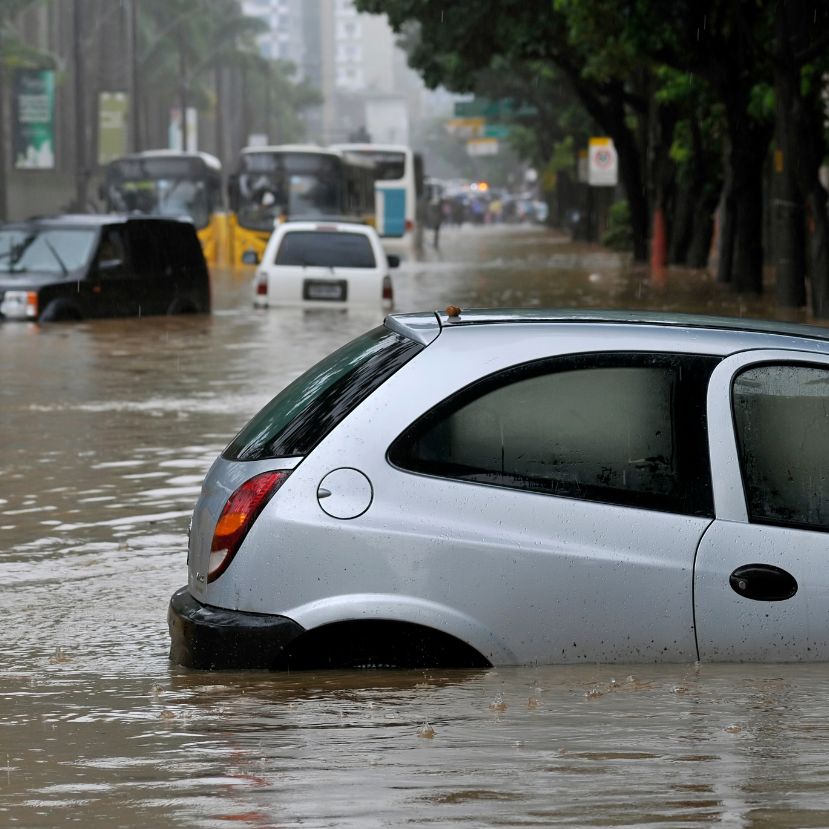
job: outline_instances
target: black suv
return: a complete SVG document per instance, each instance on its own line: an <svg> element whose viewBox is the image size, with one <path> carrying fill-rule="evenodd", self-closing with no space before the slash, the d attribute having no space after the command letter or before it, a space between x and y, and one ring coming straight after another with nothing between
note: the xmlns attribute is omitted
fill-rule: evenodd
<svg viewBox="0 0 829 829"><path fill-rule="evenodd" d="M21 319L47 321L101 317L210 312L209 274L195 229L192 223L171 219L109 215L66 215L52 218L41 218L0 226L0 319Z"/></svg>

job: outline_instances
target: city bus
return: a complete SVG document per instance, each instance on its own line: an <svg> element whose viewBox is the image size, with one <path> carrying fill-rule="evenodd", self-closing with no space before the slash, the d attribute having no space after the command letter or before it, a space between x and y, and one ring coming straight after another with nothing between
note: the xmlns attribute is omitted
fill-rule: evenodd
<svg viewBox="0 0 829 829"><path fill-rule="evenodd" d="M374 163L362 156L312 145L279 145L245 148L241 151L238 170L229 180L231 258L232 264L241 264L245 253L252 250L260 260L268 240L276 225L289 219L346 218L374 224L375 197L374 192Z"/></svg>
<svg viewBox="0 0 829 829"><path fill-rule="evenodd" d="M218 159L209 154L200 152L187 153L171 150L151 150L130 155L111 161L105 169L101 195L107 212L188 218L194 223L207 262L212 265L225 263L227 254L227 214L224 206L221 165Z"/></svg>
<svg viewBox="0 0 829 829"><path fill-rule="evenodd" d="M424 208L423 189L424 175L422 157L406 145L388 145L364 143L334 144L334 149L351 154L357 154L373 162L375 166L376 228L387 253L410 259L422 251Z"/></svg>

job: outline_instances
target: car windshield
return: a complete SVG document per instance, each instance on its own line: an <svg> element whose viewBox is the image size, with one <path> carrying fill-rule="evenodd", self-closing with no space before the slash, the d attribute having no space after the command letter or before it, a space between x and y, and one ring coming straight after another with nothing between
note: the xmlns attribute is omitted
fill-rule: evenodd
<svg viewBox="0 0 829 829"><path fill-rule="evenodd" d="M229 460L254 460L305 455L353 409L424 347L381 326L352 341L322 360L294 381L264 407L240 432L223 453L223 457Z"/></svg>
<svg viewBox="0 0 829 829"><path fill-rule="evenodd" d="M275 258L275 265L357 268L375 268L376 262L369 238L364 233L348 233L333 231L292 231L284 235Z"/></svg>
<svg viewBox="0 0 829 829"><path fill-rule="evenodd" d="M96 231L88 229L48 229L32 227L28 228L9 228L0 230L0 272L10 273L33 272L43 272L66 273L81 267L89 260L96 239Z"/></svg>

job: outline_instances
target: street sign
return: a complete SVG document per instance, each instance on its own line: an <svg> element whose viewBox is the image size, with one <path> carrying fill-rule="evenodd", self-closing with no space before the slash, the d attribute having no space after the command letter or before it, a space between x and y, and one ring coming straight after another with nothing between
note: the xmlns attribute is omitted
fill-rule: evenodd
<svg viewBox="0 0 829 829"><path fill-rule="evenodd" d="M470 156L484 156L497 155L499 150L499 143L497 138L476 138L467 141L467 154Z"/></svg>
<svg viewBox="0 0 829 829"><path fill-rule="evenodd" d="M450 133L460 138L470 138L480 136L484 129L486 123L484 117L457 117L447 121L446 127Z"/></svg>
<svg viewBox="0 0 829 829"><path fill-rule="evenodd" d="M618 179L618 159L612 139L607 137L593 137L589 139L588 156L588 183L592 186L616 186Z"/></svg>

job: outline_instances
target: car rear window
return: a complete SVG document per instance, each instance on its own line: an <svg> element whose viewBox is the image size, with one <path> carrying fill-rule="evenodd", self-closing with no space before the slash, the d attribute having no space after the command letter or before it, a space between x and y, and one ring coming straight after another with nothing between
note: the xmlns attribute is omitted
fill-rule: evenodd
<svg viewBox="0 0 829 829"><path fill-rule="evenodd" d="M275 258L275 265L359 268L375 268L376 262L369 238L365 234L333 231L292 231L284 235Z"/></svg>
<svg viewBox="0 0 829 829"><path fill-rule="evenodd" d="M332 353L294 381L265 406L240 432L223 453L224 459L246 461L305 455L358 405L425 346L379 326Z"/></svg>

